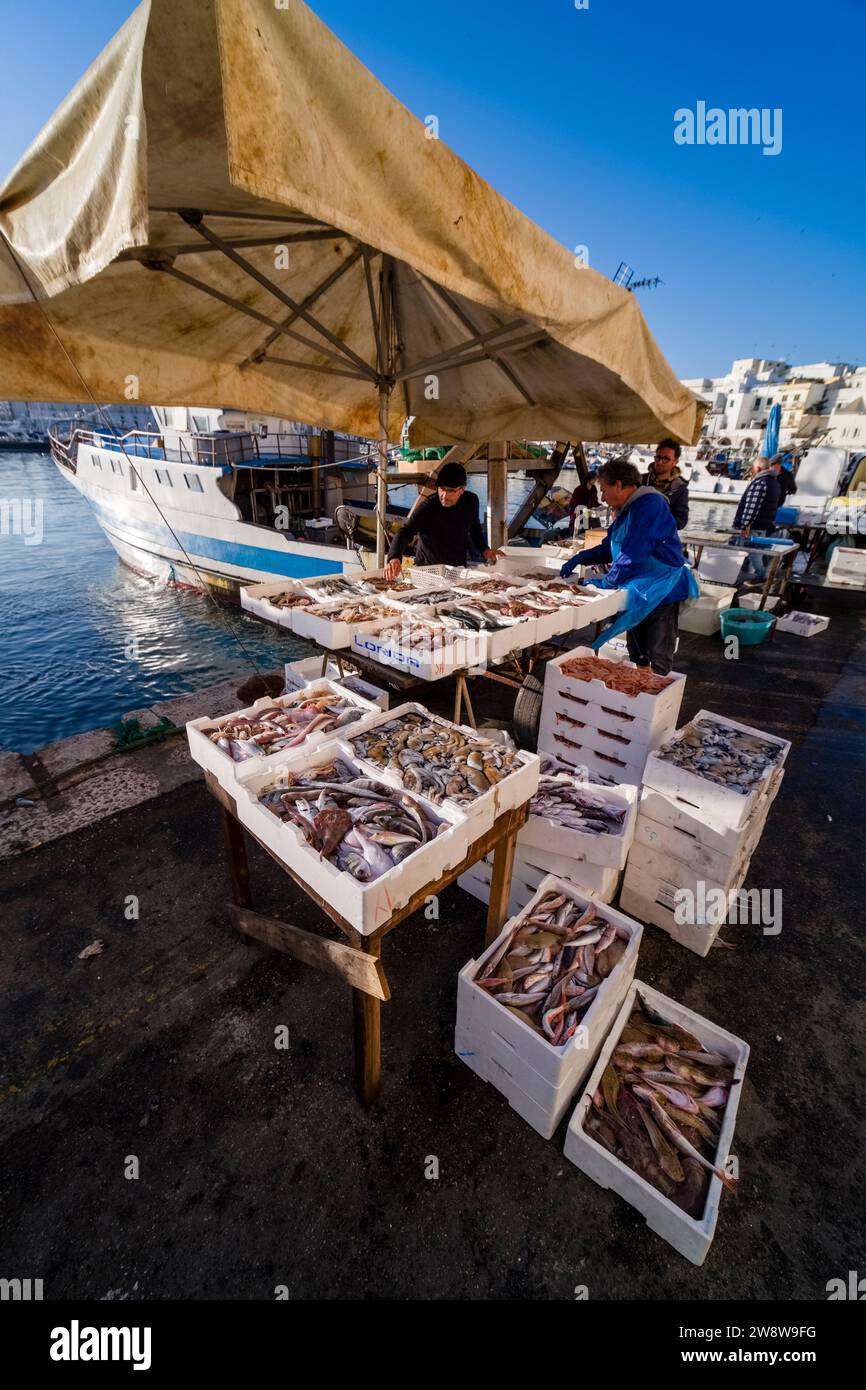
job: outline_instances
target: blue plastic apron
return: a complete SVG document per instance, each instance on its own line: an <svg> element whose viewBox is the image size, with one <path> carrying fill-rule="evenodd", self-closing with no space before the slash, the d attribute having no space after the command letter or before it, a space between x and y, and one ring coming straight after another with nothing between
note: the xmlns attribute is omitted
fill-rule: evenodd
<svg viewBox="0 0 866 1390"><path fill-rule="evenodd" d="M699 598L700 590L692 572L686 565L678 567L667 565L651 556L642 562L643 573L624 583L627 596L625 608L591 645L593 650L598 650L605 642L634 627L665 601L676 586L684 569L687 575L689 588L688 597ZM610 534L612 558L615 562L622 548L615 534Z"/></svg>

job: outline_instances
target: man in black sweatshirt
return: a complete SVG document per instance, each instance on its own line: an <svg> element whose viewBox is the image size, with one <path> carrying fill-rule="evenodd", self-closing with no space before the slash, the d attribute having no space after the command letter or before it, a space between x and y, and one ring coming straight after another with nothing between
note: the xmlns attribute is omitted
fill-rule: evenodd
<svg viewBox="0 0 866 1390"><path fill-rule="evenodd" d="M466 565L470 545L488 561L501 556L503 552L490 549L485 530L481 523L477 495L466 491L466 472L461 464L447 462L439 470L436 482L437 492L421 501L390 543L384 576L393 582L400 573L401 561L413 539L417 537L415 563L419 565L443 564L457 566Z"/></svg>

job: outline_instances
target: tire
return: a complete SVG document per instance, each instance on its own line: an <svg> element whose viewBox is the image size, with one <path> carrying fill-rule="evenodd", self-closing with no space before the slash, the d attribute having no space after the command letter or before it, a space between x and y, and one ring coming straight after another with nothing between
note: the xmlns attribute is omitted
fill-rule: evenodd
<svg viewBox="0 0 866 1390"><path fill-rule="evenodd" d="M514 737L519 747L530 752L536 752L543 696L546 662L537 664L534 671L526 676L516 696L513 719Z"/></svg>

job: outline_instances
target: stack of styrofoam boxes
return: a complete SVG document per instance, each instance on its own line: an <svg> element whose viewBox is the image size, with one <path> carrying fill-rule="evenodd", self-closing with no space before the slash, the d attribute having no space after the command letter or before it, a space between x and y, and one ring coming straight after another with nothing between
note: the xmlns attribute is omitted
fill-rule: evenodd
<svg viewBox="0 0 866 1390"><path fill-rule="evenodd" d="M660 745L676 727L685 684L685 676L672 671L667 686L656 695L642 693L632 696L615 690L596 677L587 681L568 676L564 669L575 657L595 657L590 648L578 647L547 663L538 744L539 751L548 752L568 764L610 777L619 783L640 784L647 755Z"/></svg>
<svg viewBox="0 0 866 1390"><path fill-rule="evenodd" d="M602 1188L611 1189L644 1215L647 1225L693 1264L702 1265L715 1234L722 1184L718 1176L711 1176L705 1205L700 1217L691 1216L655 1186L605 1148L584 1126L593 1098L600 1087L601 1079L633 1010L638 995L659 1018L683 1028L699 1040L705 1050L722 1056L733 1066L733 1078L723 1112L714 1161L717 1168L724 1171L733 1140L737 1111L750 1049L745 1042L635 978L628 991L569 1123L564 1146L564 1155Z"/></svg>
<svg viewBox="0 0 866 1390"><path fill-rule="evenodd" d="M470 960L458 976L455 1051L474 1072L504 1095L513 1109L546 1139L550 1138L599 1052L633 980L642 930L640 925L607 905L598 905L598 916L617 927L618 936L628 941L624 953L616 968L602 983L571 1041L557 1048L475 982L487 961L499 950L518 922L532 915L533 905L550 891L570 898L583 909L594 899L552 876L546 876L524 911L511 921L478 961Z"/></svg>
<svg viewBox="0 0 866 1390"><path fill-rule="evenodd" d="M562 763L542 780L575 787L625 814L619 834L595 834L566 827L530 811L530 817L519 833L514 859L509 905L511 913L519 912L535 894L541 881L551 873L600 901L609 902L615 897L633 839L637 806L637 788L632 785L621 785L611 788L581 781ZM462 874L457 884L484 902L489 902L493 858L491 854Z"/></svg>
<svg viewBox="0 0 866 1390"><path fill-rule="evenodd" d="M622 909L664 930L680 944L702 956L706 956L727 916L728 894L742 886L784 773L784 764L790 745L787 741L702 710L669 741L675 742L704 718L756 736L779 747L781 753L747 795L714 782L652 754L647 762L633 841L620 898Z"/></svg>

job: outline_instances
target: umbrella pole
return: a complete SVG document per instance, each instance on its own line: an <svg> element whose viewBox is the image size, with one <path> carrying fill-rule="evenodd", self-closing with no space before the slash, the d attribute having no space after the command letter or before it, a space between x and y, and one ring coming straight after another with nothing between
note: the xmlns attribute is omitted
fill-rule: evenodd
<svg viewBox="0 0 866 1390"><path fill-rule="evenodd" d="M385 521L387 508L388 421L388 413L390 390L386 385L379 385L379 436L378 440L379 462L377 474L376 531L376 566L381 569L385 564L386 535Z"/></svg>

